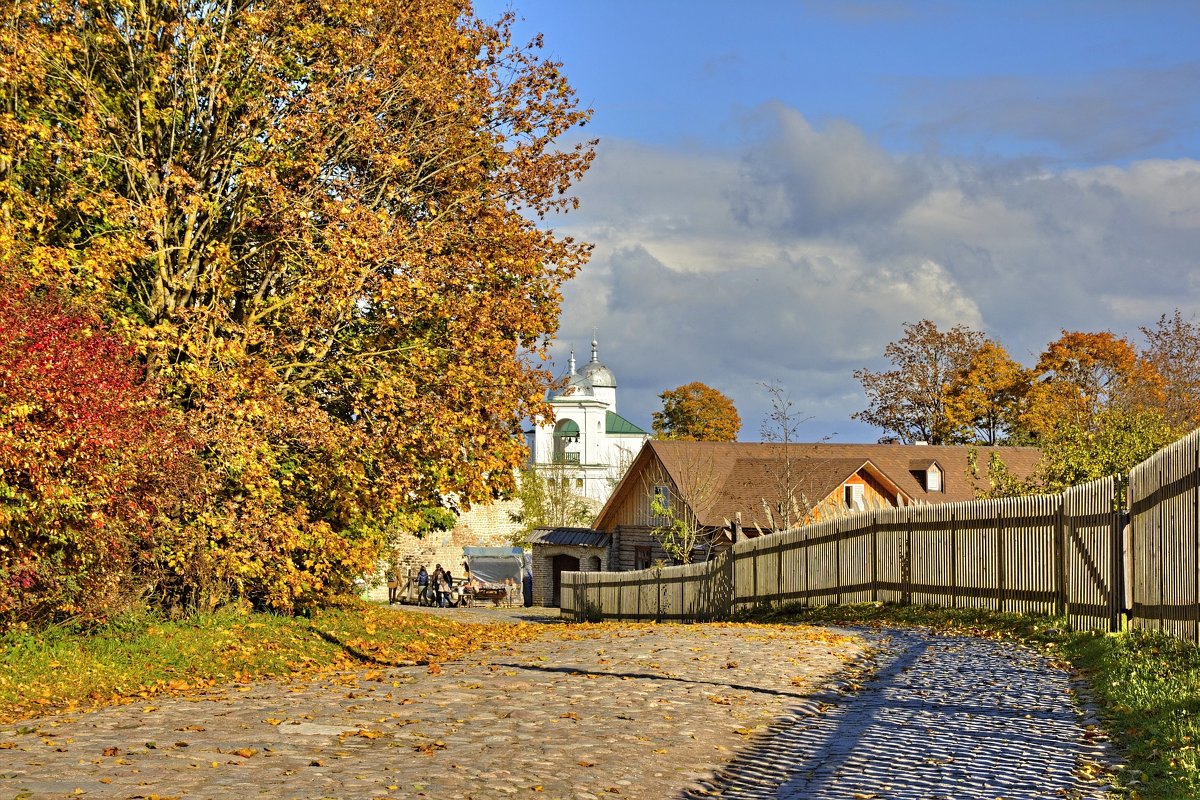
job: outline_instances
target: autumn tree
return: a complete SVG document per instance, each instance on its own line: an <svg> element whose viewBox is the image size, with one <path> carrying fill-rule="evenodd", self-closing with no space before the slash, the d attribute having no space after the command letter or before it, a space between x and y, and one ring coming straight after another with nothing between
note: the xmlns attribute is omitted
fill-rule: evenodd
<svg viewBox="0 0 1200 800"><path fill-rule="evenodd" d="M475 19L466 0L294 3L277 1L145 3L13 0L0 25L0 255L92 302L120 335L129 337L162 394L193 419L215 487L212 504L194 515L196 536L178 563L204 558L214 571L213 589L284 610L342 587L377 554L387 529L413 525L450 495L465 506L512 490L514 469L525 459L518 420L543 414L549 375L539 364L557 323L561 285L585 262L589 247L539 227L544 216L573 207L569 190L594 156L591 142L560 149L555 140L587 120L557 64L512 41L509 16L492 25Z"/></svg>
<svg viewBox="0 0 1200 800"><path fill-rule="evenodd" d="M157 404L132 351L93 315L54 294L41 293L11 278L0 281L0 496L0 630L16 623L45 622L64 617L100 618L157 589L160 581L158 535L165 520L202 490L191 443L178 416Z"/></svg>
<svg viewBox="0 0 1200 800"><path fill-rule="evenodd" d="M1108 332L1092 333L1063 331L1062 336L1047 346L1033 370L1032 383L1020 421L1023 429L1037 441L1072 426L1082 430L1095 430L1103 418L1103 412L1114 409L1136 412L1154 407L1162 398L1162 378L1148 361L1141 359L1128 341Z"/></svg>
<svg viewBox="0 0 1200 800"><path fill-rule="evenodd" d="M1156 370L1163 380L1161 406L1165 421L1180 435L1200 425L1200 325L1183 319L1177 308L1172 316L1162 315L1153 328L1141 327L1141 331L1147 342L1140 356ZM1153 398L1148 402L1153 405Z"/></svg>
<svg viewBox="0 0 1200 800"><path fill-rule="evenodd" d="M723 393L700 382L693 382L659 394L663 404L662 410L652 413L652 427L657 438L693 441L736 441L741 425L741 420L732 400Z"/></svg>
<svg viewBox="0 0 1200 800"><path fill-rule="evenodd" d="M1128 341L1111 333L1063 332L1061 337L1047 346L1031 373L1031 381L1016 428L1016 438L1042 448L1043 460L1036 475L1026 481L1014 480L999 463L989 467L993 495L1052 492L1102 477L1124 474L1177 436L1162 412L1162 378L1152 364L1139 356Z"/></svg>
<svg viewBox="0 0 1200 800"><path fill-rule="evenodd" d="M1029 372L1010 357L1004 348L993 340L983 342L964 370L951 378L946 387L943 403L947 428L955 433L955 438L962 438L977 444L994 445L1006 443L1019 426L1019 419L1029 388Z"/></svg>
<svg viewBox="0 0 1200 800"><path fill-rule="evenodd" d="M902 443L925 441L931 444L950 444L962 439L962 433L946 415L946 388L961 374L968 373L971 365L986 341L984 334L961 325L942 332L930 320L904 324L904 337L886 346L884 355L894 368L883 372L860 369L853 374L862 384L869 403L868 408L851 416L896 436Z"/></svg>

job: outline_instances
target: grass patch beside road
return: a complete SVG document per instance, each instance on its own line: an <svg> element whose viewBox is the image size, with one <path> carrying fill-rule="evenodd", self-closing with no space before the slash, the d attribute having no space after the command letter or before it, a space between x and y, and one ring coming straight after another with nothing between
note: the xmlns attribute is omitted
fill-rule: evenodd
<svg viewBox="0 0 1200 800"><path fill-rule="evenodd" d="M13 721L56 712L71 712L129 702L144 701L159 695L192 693L220 685L273 677L310 676L337 670L403 664L432 664L460 657L490 643L532 638L538 629L529 625L489 626L466 624L430 615L411 614L357 601L338 608L321 611L310 619L251 613L217 612L173 621L146 615L123 617L93 631L79 631L66 626L35 632L12 632L0 638L0 721Z"/></svg>
<svg viewBox="0 0 1200 800"><path fill-rule="evenodd" d="M804 608L797 606L755 611L746 618L761 622L796 622L831 625L920 625L941 632L1020 641L1073 668L1086 680L1118 753L1124 756L1125 765L1111 776L1119 792L1132 800L1194 800L1200 793L1200 651L1195 645L1162 634L1140 631L1109 635L1092 632L1069 632L1065 620L1034 616L868 603L857 605Z"/></svg>

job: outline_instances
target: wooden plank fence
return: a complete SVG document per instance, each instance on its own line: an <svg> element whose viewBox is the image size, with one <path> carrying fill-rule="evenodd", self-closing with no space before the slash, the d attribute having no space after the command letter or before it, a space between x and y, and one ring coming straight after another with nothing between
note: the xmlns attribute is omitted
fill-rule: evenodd
<svg viewBox="0 0 1200 800"><path fill-rule="evenodd" d="M721 619L761 603L814 605L874 601L1063 615L1075 629L1119 630L1127 618L1131 626L1158 630L1200 643L1200 433L1199 429L1134 467L1125 483L1114 478L1098 480L1054 495L875 510L736 543L730 550L705 563L626 573L563 573L562 614L579 618L649 619L682 622Z"/></svg>
<svg viewBox="0 0 1200 800"><path fill-rule="evenodd" d="M1131 624L1136 627L1156 629L1193 641L1200 641L1200 577L1198 573L1200 538L1197 532L1200 477L1200 430L1194 432L1160 451L1131 471L1129 485L1131 520L1127 558L1130 577L1129 593Z"/></svg>
<svg viewBox="0 0 1200 800"><path fill-rule="evenodd" d="M1124 594L1120 549L1122 517L1113 502L1118 483L1108 478L1053 495L908 507L870 511L739 542L709 562L620 573L595 572L563 573L562 613L580 619L612 619L690 622L723 619L755 605L793 603L809 605L878 601L1042 614L1067 614L1075 627L1117 630Z"/></svg>

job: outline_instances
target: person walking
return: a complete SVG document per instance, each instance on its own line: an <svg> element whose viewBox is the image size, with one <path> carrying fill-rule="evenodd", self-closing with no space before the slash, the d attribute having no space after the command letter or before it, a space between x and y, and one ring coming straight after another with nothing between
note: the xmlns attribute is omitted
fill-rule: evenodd
<svg viewBox="0 0 1200 800"><path fill-rule="evenodd" d="M422 564L417 574L416 582L417 584L417 600L418 604L423 605L427 604L429 600L427 592L429 587L429 575L426 567Z"/></svg>
<svg viewBox="0 0 1200 800"><path fill-rule="evenodd" d="M443 607L443 600L441 590L444 574L443 570L439 562L435 567L434 571L431 577L431 590L434 602L439 607Z"/></svg>

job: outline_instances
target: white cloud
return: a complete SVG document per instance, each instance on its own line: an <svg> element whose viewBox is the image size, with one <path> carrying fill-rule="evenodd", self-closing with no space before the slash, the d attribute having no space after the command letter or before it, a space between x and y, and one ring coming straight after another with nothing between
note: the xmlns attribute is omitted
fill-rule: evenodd
<svg viewBox="0 0 1200 800"><path fill-rule="evenodd" d="M566 289L558 361L565 365L568 342L585 358L594 325L599 331L602 358L618 375L622 413L647 427L661 391L696 379L732 395L744 418L743 438L756 439L768 402L757 382L778 379L791 390L798 407L816 417L805 433L813 438L837 430L843 440L870 440L880 433L848 420L866 402L851 374L860 366L880 367L884 345L902 335L901 324L928 317L943 327L961 323L985 330L1006 345L1014 356L1030 363L1061 328L1132 333L1178 306L1188 315L1200 310L1200 286L1193 274L1200 243L1200 163L1182 159L1056 173L1022 164L989 164L891 156L846 122L816 130L796 111L773 106L759 112L758 136L736 152L669 151L619 142L602 144L598 160L580 188L583 211L565 218L561 230L596 243L594 259Z"/></svg>

